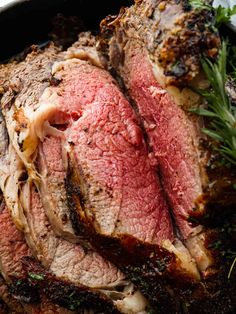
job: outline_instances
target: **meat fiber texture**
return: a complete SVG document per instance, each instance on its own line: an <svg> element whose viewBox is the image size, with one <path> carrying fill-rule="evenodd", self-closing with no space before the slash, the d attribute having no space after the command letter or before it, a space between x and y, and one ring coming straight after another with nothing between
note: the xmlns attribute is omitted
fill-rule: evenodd
<svg viewBox="0 0 236 314"><path fill-rule="evenodd" d="M54 275L61 283L68 282L74 287L87 292L87 302L107 303L112 313L112 301L116 308L125 313L137 313L145 310L146 300L115 266L93 251L93 246L119 267L143 290L143 283L162 280L161 274L167 274L179 277L199 278L199 274L194 261L186 248L175 236L169 211L156 169L157 164L154 156L149 150L136 114L109 73L104 70L102 59L88 42L95 42L89 34L84 34L76 44L65 53L61 53L51 45L42 52L36 49L12 69L7 67L9 81L2 84L6 90L2 98L2 111L6 122L7 134L2 121L1 166L1 187L12 219L23 233L33 255L50 274ZM164 282L160 289L167 304L171 294L168 284ZM152 290L158 305L160 291ZM135 279L134 275L145 279L140 283ZM56 283L47 275L50 285ZM111 242L110 248L106 248L106 240ZM14 252L12 245L8 242L9 249ZM76 233L72 226L77 227Z"/></svg>
<svg viewBox="0 0 236 314"><path fill-rule="evenodd" d="M10 144L4 125L4 119L2 119L1 130L2 143L1 150L1 186L11 215L18 228L21 229L34 257L45 267L44 271L48 271L58 279L61 284L66 286L68 282L72 285L70 289L74 297L83 298L77 305L87 308L91 307L107 309L107 313L114 313L119 310L123 313L133 313L144 312L146 305L146 300L141 294L118 269L86 245L86 249L76 243L78 239L71 227L69 232L65 232L64 225L68 226L71 222L70 215L67 205L65 180L67 171L67 154L66 150L68 135L63 133L66 129L65 124L69 126L72 117L79 116L70 103L73 111L71 115L67 112L68 108L60 108L55 101L52 108L49 103L45 104L41 99L46 99L50 92L44 84L50 80L49 64L57 57L57 48L49 47L44 52L34 51L22 62L17 65L12 72L8 73L10 83L6 87L7 91L2 99L3 109L6 119L6 124L10 139ZM13 261L5 249L2 256L11 260L4 260L5 267L8 271L11 263L15 266L20 267L21 263L16 264L14 258L19 261L22 257L26 258L28 254L24 252L19 256L20 252L14 250L13 242L6 241L5 247L13 253ZM13 107L7 107L11 94L13 81L19 83ZM29 127L29 135L26 146L20 144L19 139ZM20 124L21 131L16 133L9 123L10 119ZM64 302L53 295L48 297L56 299L60 304ZM55 280L50 278L50 286L56 285ZM26 74L27 89L23 83ZM56 77L51 79L55 88ZM17 114L14 119L12 115L11 109ZM39 97L41 90L44 90L43 96ZM109 75L104 73L105 78L110 79ZM41 131L45 133L43 137L39 135ZM82 64L87 65L86 61L81 61ZM93 67L88 64L88 70ZM31 72L31 79L27 77ZM29 95L29 87L32 88ZM8 223L12 223L8 217ZM57 233L63 237L57 237ZM35 71L39 67L40 71ZM38 99L38 104L34 103ZM16 113L20 111L20 116Z"/></svg>
<svg viewBox="0 0 236 314"><path fill-rule="evenodd" d="M189 109L203 105L203 100L186 86L186 82L195 86L207 87L203 77L199 70L200 49L206 55L218 50L219 38L217 32L202 27L202 16L190 7L186 8L184 1L153 1L136 1L132 8L122 9L118 17L108 17L101 24L104 38L101 42L102 50L107 43L111 67L122 80L126 90L139 117L151 152L156 163L161 182L179 237L195 261L201 277L203 281L212 276L218 266L209 247L209 236L213 231L213 223L210 228L197 223L193 224L194 218L204 216L209 207L210 202L213 209L217 208L217 197L225 192L233 199L234 192L229 193L221 187L216 190L220 191L213 200L209 197L211 188L215 189L220 179L209 173L209 164L211 164L212 152L209 148L209 140L200 133L205 121L189 113ZM202 47L198 40L205 33L209 46ZM195 25L191 30L187 26L193 18ZM178 243L173 242L175 252L179 251ZM218 205L227 207L227 201ZM223 290L218 281L218 290ZM196 44L198 48L190 53ZM209 284L206 284L207 289L211 289ZM228 180L232 183L229 173ZM234 299L231 294L231 304ZM212 217L213 213L206 213ZM178 62L173 64L173 60ZM181 85L181 88L175 87Z"/></svg>
<svg viewBox="0 0 236 314"><path fill-rule="evenodd" d="M193 225L190 221L190 217L201 217L206 210L206 192L211 184L211 179L205 165L209 162L209 150L202 147L201 143L206 140L200 132L204 121L189 114L188 109L202 104L201 98L187 88L175 87L189 82L203 84L199 71L201 52L214 58L219 48L219 35L205 23L204 17L211 23L210 17L185 7L185 1L147 1L136 1L134 6L121 11L117 18L109 17L101 24L105 37L99 42L88 33L81 34L78 41L65 52L51 45L40 51L35 46L23 61L10 63L0 68L1 93L0 166L0 184L5 200L0 216L0 223L7 230L1 240L0 260L2 274L8 285L12 282L12 276L25 276L27 283L33 283L27 277L30 273L40 279L33 282L42 300L47 299L69 308L89 309L103 313L146 313L150 310L156 313L181 313L182 309L187 313L209 312L210 307L214 314L220 306L223 313L234 313L235 299L231 282L221 282L226 275L224 268L220 267L213 255L211 238L218 232L200 223ZM193 31L189 31L189 25L194 22L196 26ZM112 69L115 79L106 69Z"/></svg>

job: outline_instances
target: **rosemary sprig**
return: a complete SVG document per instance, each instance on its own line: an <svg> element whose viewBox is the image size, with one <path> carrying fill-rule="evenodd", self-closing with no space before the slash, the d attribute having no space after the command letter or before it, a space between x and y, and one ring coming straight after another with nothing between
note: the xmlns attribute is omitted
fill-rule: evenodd
<svg viewBox="0 0 236 314"><path fill-rule="evenodd" d="M236 257L235 257L231 265L228 275L228 279L230 279L233 269L236 263Z"/></svg>
<svg viewBox="0 0 236 314"><path fill-rule="evenodd" d="M203 96L207 101L207 108L199 108L191 109L192 112L202 116L209 117L209 128L201 129L204 133L215 140L219 144L215 147L222 155L227 160L232 164L236 165L236 108L231 102L229 97L226 92L225 85L227 77L226 72L226 61L227 51L226 42L223 41L217 62L213 63L208 59L202 59L201 63L206 76L209 81L211 86L211 90L197 90L197 92Z"/></svg>
<svg viewBox="0 0 236 314"><path fill-rule="evenodd" d="M204 9L208 10L212 10L213 8L212 6L206 3L206 1L202 0L189 0L189 3L193 8L202 10Z"/></svg>

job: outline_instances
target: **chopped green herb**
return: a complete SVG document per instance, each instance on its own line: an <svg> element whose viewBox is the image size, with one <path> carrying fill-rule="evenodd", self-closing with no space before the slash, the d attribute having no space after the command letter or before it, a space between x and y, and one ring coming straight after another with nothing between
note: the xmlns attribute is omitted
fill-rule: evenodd
<svg viewBox="0 0 236 314"><path fill-rule="evenodd" d="M68 297L68 308L71 310L77 310L81 304L81 301L76 297L76 293L74 292L72 292Z"/></svg>
<svg viewBox="0 0 236 314"><path fill-rule="evenodd" d="M216 241L209 245L209 248L211 248L215 250L217 250L221 248L222 247L222 243L219 239L218 241Z"/></svg>
<svg viewBox="0 0 236 314"><path fill-rule="evenodd" d="M211 10L214 8L212 6L204 2L206 1L203 0L189 0L190 5L194 8L197 9L204 10L202 9Z"/></svg>
<svg viewBox="0 0 236 314"><path fill-rule="evenodd" d="M190 215L187 219L188 222L193 223L198 223L198 220L195 218L191 216Z"/></svg>
<svg viewBox="0 0 236 314"><path fill-rule="evenodd" d="M236 107L232 103L225 90L225 85L227 77L226 72L226 57L227 53L226 42L223 40L221 50L220 50L217 62L213 63L208 59L202 59L202 66L207 78L210 82L211 88L210 90L197 90L197 92L203 96L207 101L208 105L207 108L199 108L191 109L190 111L202 116L208 117L210 122L209 128L201 129L204 133L216 141L219 145L216 146L216 150L218 150L226 160L232 164L236 165Z"/></svg>
<svg viewBox="0 0 236 314"><path fill-rule="evenodd" d="M236 191L236 183L235 184L234 182L233 187Z"/></svg>
<svg viewBox="0 0 236 314"><path fill-rule="evenodd" d="M221 25L229 22L232 16L236 14L236 6L235 4L232 8L228 7L227 8L223 7L220 4L215 10L216 13L215 18L215 26L218 27Z"/></svg>
<svg viewBox="0 0 236 314"><path fill-rule="evenodd" d="M39 274L33 273L29 272L31 273L28 273L28 275L30 278L31 279L39 281L44 280L45 276L43 274Z"/></svg>
<svg viewBox="0 0 236 314"><path fill-rule="evenodd" d="M15 284L17 285L15 286L20 286L22 284L22 280L18 279Z"/></svg>

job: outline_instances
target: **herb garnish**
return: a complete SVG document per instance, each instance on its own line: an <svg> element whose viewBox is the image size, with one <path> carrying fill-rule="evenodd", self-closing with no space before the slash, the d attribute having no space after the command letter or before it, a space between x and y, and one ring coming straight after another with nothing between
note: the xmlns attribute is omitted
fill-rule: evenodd
<svg viewBox="0 0 236 314"><path fill-rule="evenodd" d="M208 104L207 108L199 108L191 109L191 111L199 115L211 118L208 128L201 129L204 133L215 140L219 145L216 146L216 150L220 152L224 158L232 164L236 165L236 107L232 104L230 99L226 92L225 87L227 77L226 72L226 57L227 53L226 42L223 40L221 49L219 52L218 60L213 64L209 59L202 59L201 63L206 76L209 81L211 86L211 90L197 90L197 92L203 96L207 100Z"/></svg>
<svg viewBox="0 0 236 314"><path fill-rule="evenodd" d="M228 275L228 279L230 279L231 275L231 274L236 263L236 257L235 257L232 264L231 265Z"/></svg>
<svg viewBox="0 0 236 314"><path fill-rule="evenodd" d="M44 280L45 276L44 274L40 274L29 272L28 275L30 279L39 281Z"/></svg>
<svg viewBox="0 0 236 314"><path fill-rule="evenodd" d="M193 8L202 10L204 9L208 10L212 10L213 8L212 6L208 4L203 0L189 0L189 3Z"/></svg>
<svg viewBox="0 0 236 314"><path fill-rule="evenodd" d="M227 8L223 7L220 4L215 10L216 13L215 18L215 26L218 27L221 25L229 22L232 16L236 14L236 6L235 4L232 8L228 7Z"/></svg>
<svg viewBox="0 0 236 314"><path fill-rule="evenodd" d="M208 4L203 0L189 0L190 5L194 8L200 10L208 10L212 11L212 9L215 13L215 27L219 28L220 25L230 22L231 17L236 14L236 6L235 4L232 8L228 7L225 7L221 6L221 5L216 8L215 8Z"/></svg>

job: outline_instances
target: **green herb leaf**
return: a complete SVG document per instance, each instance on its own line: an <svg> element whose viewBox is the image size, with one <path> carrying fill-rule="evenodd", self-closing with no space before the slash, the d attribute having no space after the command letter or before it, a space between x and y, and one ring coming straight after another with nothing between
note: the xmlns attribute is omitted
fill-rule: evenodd
<svg viewBox="0 0 236 314"><path fill-rule="evenodd" d="M227 8L223 7L220 4L220 6L216 8L215 25L217 27L219 27L221 25L229 22L232 16L236 14L236 6L235 4L232 8L228 7Z"/></svg>
<svg viewBox="0 0 236 314"><path fill-rule="evenodd" d="M231 265L228 275L228 279L230 279L232 272L236 262L236 257L235 257L232 264Z"/></svg>
<svg viewBox="0 0 236 314"><path fill-rule="evenodd" d="M29 272L28 274L29 278L35 280L39 281L44 280L45 276L42 274L38 274Z"/></svg>
<svg viewBox="0 0 236 314"><path fill-rule="evenodd" d="M214 113L206 109L202 108L194 108L189 110L191 111L191 112L202 116L209 117L214 117L218 116Z"/></svg>
<svg viewBox="0 0 236 314"><path fill-rule="evenodd" d="M203 0L189 0L190 5L195 9L200 10L213 10L215 13L215 27L219 28L221 25L229 22L232 16L236 14L236 6L235 4L232 8L228 7L225 7L221 6L221 5L216 8L215 8L208 4Z"/></svg>
<svg viewBox="0 0 236 314"><path fill-rule="evenodd" d="M204 129L203 132L217 142L216 148L228 162L236 165L236 109L227 94L225 89L226 79L227 81L226 68L227 44L223 40L221 49L219 53L217 62L213 63L208 59L204 59L201 61L203 69L211 86L211 90L195 90L207 100L208 104L207 108L196 108L190 110L192 112L209 118L209 127Z"/></svg>
<svg viewBox="0 0 236 314"><path fill-rule="evenodd" d="M213 9L213 7L205 3L205 1L201 0L189 0L190 5L194 8L197 9L202 9L200 10L204 9L211 10Z"/></svg>

